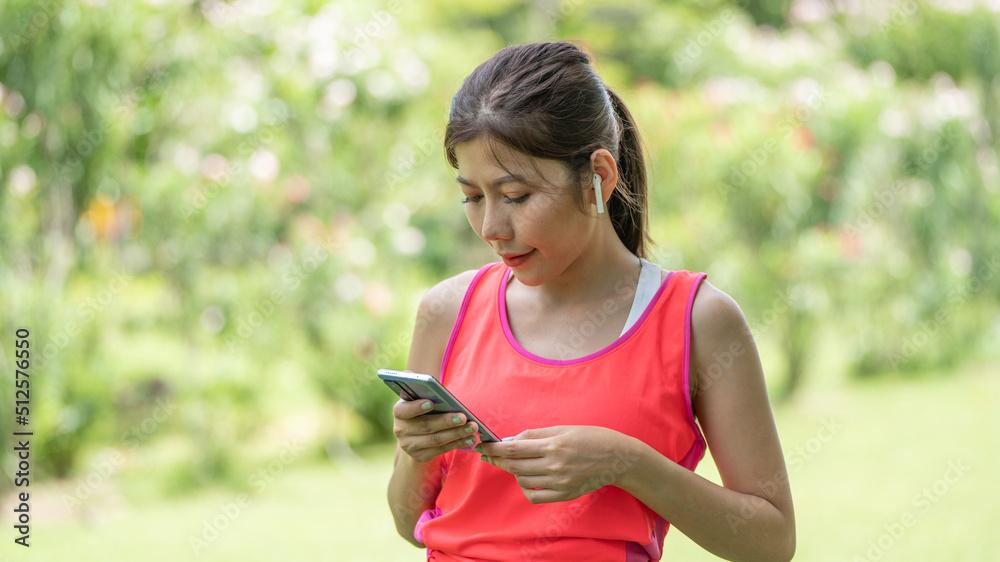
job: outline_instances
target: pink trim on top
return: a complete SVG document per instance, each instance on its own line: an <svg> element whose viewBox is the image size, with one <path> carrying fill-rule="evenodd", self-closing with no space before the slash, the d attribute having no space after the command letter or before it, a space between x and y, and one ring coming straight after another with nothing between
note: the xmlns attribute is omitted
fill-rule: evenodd
<svg viewBox="0 0 1000 562"><path fill-rule="evenodd" d="M436 506L433 510L425 510L421 515L415 525L413 535L416 540L422 543L424 542L423 531L424 524L442 515L442 511Z"/></svg>
<svg viewBox="0 0 1000 562"><path fill-rule="evenodd" d="M468 305L471 299L472 294L480 279L491 266L498 265L499 262L492 262L482 266L471 282L466 292L447 344L442 360L439 377L440 382L444 383L445 370L447 365L461 325L464 319Z"/></svg>
<svg viewBox="0 0 1000 562"><path fill-rule="evenodd" d="M699 426L695 420L691 399L689 378L691 330L691 318L694 300L701 283L708 275L701 273L695 277L688 299L685 313L684 342L683 389L687 410L688 420L695 433L696 438L689 451L679 464L692 471L699 460L703 457L706 446L704 438Z"/></svg>
<svg viewBox="0 0 1000 562"><path fill-rule="evenodd" d="M658 517L654 524L654 529L652 533L650 542L642 547L647 559L637 558L634 560L659 560L662 556L662 546L667 530L667 522L663 517Z"/></svg>
<svg viewBox="0 0 1000 562"><path fill-rule="evenodd" d="M505 266L498 288L498 302L500 319L505 336L509 344L517 352L526 358L545 365L556 366L563 366L581 363L601 356L611 351L629 339L642 325L666 288L673 278L674 272L669 272L667 277L661 284L642 314L630 328L606 348L580 358L565 360L557 360L545 358L534 354L526 350L516 341L509 326L506 308L506 300L505 296L510 268Z"/></svg>
<svg viewBox="0 0 1000 562"><path fill-rule="evenodd" d="M630 541L626 543L625 562L650 562L650 556L643 546L635 542Z"/></svg>

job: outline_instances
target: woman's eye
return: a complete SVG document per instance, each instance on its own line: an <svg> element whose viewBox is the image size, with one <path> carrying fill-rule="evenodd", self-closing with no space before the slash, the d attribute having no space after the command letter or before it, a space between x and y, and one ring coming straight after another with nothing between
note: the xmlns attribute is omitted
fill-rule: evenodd
<svg viewBox="0 0 1000 562"><path fill-rule="evenodd" d="M504 199L506 203L515 204L523 203L528 197L528 194L515 198L507 197L505 195ZM473 196L468 196L461 199L460 201L465 204L472 203L476 203L480 201L483 197L483 195L477 195Z"/></svg>

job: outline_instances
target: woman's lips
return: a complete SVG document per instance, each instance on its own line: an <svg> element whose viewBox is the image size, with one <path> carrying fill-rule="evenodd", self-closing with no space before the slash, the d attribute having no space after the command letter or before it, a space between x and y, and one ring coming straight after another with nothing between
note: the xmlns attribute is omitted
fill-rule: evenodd
<svg viewBox="0 0 1000 562"><path fill-rule="evenodd" d="M530 257L533 254L534 250L528 252L520 255L509 257L503 257L503 261L508 267L512 268L516 268L522 266Z"/></svg>

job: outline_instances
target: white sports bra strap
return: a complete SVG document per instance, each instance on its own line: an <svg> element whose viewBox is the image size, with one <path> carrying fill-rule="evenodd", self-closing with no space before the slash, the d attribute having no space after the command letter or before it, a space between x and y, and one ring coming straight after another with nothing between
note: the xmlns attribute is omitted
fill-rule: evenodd
<svg viewBox="0 0 1000 562"><path fill-rule="evenodd" d="M635 297L628 318L622 331L622 336L630 329L640 317L655 295L661 284L661 273L662 269L657 265L650 262L644 259L640 258L642 264Z"/></svg>

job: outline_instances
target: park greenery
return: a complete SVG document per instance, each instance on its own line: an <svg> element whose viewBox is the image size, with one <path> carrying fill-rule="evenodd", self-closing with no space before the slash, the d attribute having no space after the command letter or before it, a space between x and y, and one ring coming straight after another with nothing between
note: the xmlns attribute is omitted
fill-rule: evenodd
<svg viewBox="0 0 1000 562"><path fill-rule="evenodd" d="M1000 342L1000 198L1000 15L985 2L851 2L808 0L634 2L537 0L533 2L191 0L134 2L5 0L0 6L0 329L4 361L0 434L12 434L13 332L24 327L31 332L31 425L37 436L33 469L40 478L72 478L112 450L113 471L148 477L171 493L218 482L253 489L252 471L291 447L305 457L349 458L356 447L389 440L393 397L373 380L376 367L405 368L417 302L433 283L496 258L468 226L441 144L451 97L469 72L508 43L570 39L591 52L600 75L628 102L643 134L649 163L652 260L666 268L702 271L740 304L763 351L774 402L789 398L818 378L911 380L993 355ZM2 480L6 490L14 467L5 448Z"/></svg>

